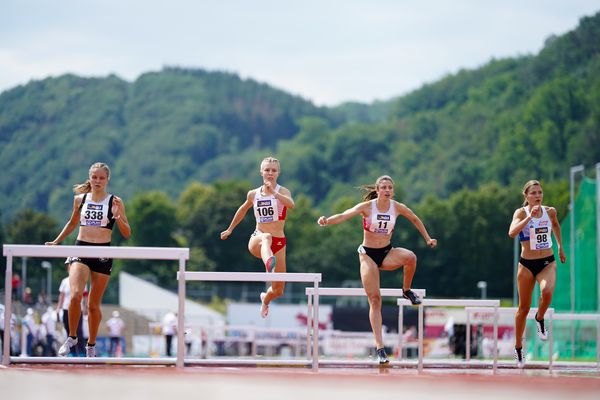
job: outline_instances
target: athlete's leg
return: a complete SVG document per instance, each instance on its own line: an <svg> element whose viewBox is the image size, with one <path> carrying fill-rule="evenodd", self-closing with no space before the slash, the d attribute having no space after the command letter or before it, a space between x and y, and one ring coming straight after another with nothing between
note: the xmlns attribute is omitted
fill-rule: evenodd
<svg viewBox="0 0 600 400"><path fill-rule="evenodd" d="M108 283L110 276L108 275L91 271L91 282L88 302L89 312L89 334L88 343L95 344L100 323L102 319L102 315L100 307L102 297Z"/></svg>
<svg viewBox="0 0 600 400"><path fill-rule="evenodd" d="M416 255L410 250L403 248L392 248L385 258L381 266L381 270L392 271L402 267L404 275L403 280L403 290L406 291L411 288L413 278L416 271L417 259Z"/></svg>
<svg viewBox="0 0 600 400"><path fill-rule="evenodd" d="M543 269L536 277L537 282L539 282L540 288L540 297L538 310L536 319L543 320L545 314L551 303L552 298L556 283L556 260Z"/></svg>
<svg viewBox="0 0 600 400"><path fill-rule="evenodd" d="M248 244L248 248L251 254L258 258L260 258L266 266L268 261L273 255L271 248L272 239L272 235L269 233L257 232L251 236Z"/></svg>
<svg viewBox="0 0 600 400"><path fill-rule="evenodd" d="M383 348L382 329L382 319L381 308L382 302L380 292L380 274L379 269L373 260L365 254L359 254L361 280L368 298L369 306L369 318L374 336L377 349Z"/></svg>
<svg viewBox="0 0 600 400"><path fill-rule="evenodd" d="M526 325L526 319L531 307L532 294L535 284L535 279L531 271L522 265L518 264L517 281L519 300L518 310L515 316L515 348L522 348L522 339Z"/></svg>
<svg viewBox="0 0 600 400"><path fill-rule="evenodd" d="M86 285L90 274L90 270L87 265L77 262L70 263L69 272L69 280L71 299L70 297L69 312L69 321L68 334L72 337L77 337L78 327L81 315L81 304Z"/></svg>

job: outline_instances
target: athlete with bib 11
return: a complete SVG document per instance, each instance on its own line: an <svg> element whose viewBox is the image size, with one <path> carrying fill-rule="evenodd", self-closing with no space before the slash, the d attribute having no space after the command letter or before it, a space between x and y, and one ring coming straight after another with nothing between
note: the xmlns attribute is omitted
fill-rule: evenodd
<svg viewBox="0 0 600 400"><path fill-rule="evenodd" d="M561 263L565 263L566 256L562 247L561 231L555 208L542 205L543 195L542 187L538 181L532 180L526 183L523 189L524 201L523 207L518 208L514 213L508 234L512 239L518 235L521 243L521 253L518 266L517 281L519 300L518 310L515 317L515 359L519 368L524 368L524 353L522 343L523 335L526 325L526 320L530 309L533 291L536 281L539 283L541 293L538 310L535 317L538 337L542 340L547 340L547 331L544 324L544 315L551 303L556 281L556 263L553 252L551 235L554 234L557 244Z"/></svg>
<svg viewBox="0 0 600 400"><path fill-rule="evenodd" d="M391 271L403 267L403 296L410 300L412 304L420 304L422 300L410 289L416 269L417 257L413 252L407 249L399 247L392 247L391 240L397 217L401 216L407 219L415 226L430 248L436 248L437 240L430 237L424 225L418 216L405 205L394 200L394 183L391 177L384 175L377 179L375 185L367 185L360 187L366 192L362 202L343 212L329 217L321 216L318 220L318 224L322 226L338 224L360 214L363 219L363 242L358 248L361 278L369 303L369 318L375 338L378 363L383 364L388 364L389 360L384 349L382 334L382 317L381 310L382 302L380 292L380 270Z"/></svg>
<svg viewBox="0 0 600 400"><path fill-rule="evenodd" d="M246 200L237 210L228 228L220 234L222 240L226 240L230 236L234 229L243 219L249 209L253 207L256 220L256 228L249 239L248 248L251 254L263 261L267 272L286 272L286 241L284 230L287 208L292 209L295 205L290 191L286 188L277 184L277 179L280 173L280 164L278 160L272 157L268 157L262 160L260 167L260 173L263 179L263 185L248 192ZM261 315L264 319L268 314L270 301L283 295L285 282L273 282L271 286L267 291L260 294L261 304Z"/></svg>

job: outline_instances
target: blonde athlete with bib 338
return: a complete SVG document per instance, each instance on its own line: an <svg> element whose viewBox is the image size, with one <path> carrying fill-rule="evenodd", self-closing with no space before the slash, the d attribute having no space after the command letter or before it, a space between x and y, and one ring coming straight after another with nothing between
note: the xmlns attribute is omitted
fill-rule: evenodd
<svg viewBox="0 0 600 400"><path fill-rule="evenodd" d="M222 240L227 239L232 233L234 229L243 219L249 209L253 207L256 220L256 229L249 239L248 248L251 254L263 261L267 272L286 272L286 240L284 229L287 208L292 209L295 205L290 191L286 188L277 184L277 179L280 173L280 164L278 160L268 156L260 163L260 173L263 179L263 185L248 192L246 200L237 210L228 228L220 234ZM269 305L272 300L283 295L285 282L273 282L271 286L267 291L260 294L261 304L261 315L264 319L268 315Z"/></svg>
<svg viewBox="0 0 600 400"><path fill-rule="evenodd" d="M398 247L394 248L391 244L391 238L397 217L402 216L412 222L423 237L429 247L436 248L437 240L430 237L424 225L418 216L405 205L394 200L394 183L391 177L384 175L377 179L375 185L368 185L361 188L367 191L364 201L341 213L328 217L321 216L318 220L318 224L322 226L341 223L357 215L362 215L363 219L364 236L362 244L358 248L361 278L370 306L369 317L374 335L377 349L377 356L380 364L386 364L390 362L385 352L382 337L382 325L380 283L380 270L392 271L404 267L403 296L410 300L412 304L418 304L422 302L415 293L410 290L417 263L416 255L410 250Z"/></svg>
<svg viewBox="0 0 600 400"><path fill-rule="evenodd" d="M72 232L79 226L76 245L87 246L110 246L113 226L117 225L124 238L130 238L131 230L125 212L124 204L120 198L111 194L107 193L106 189L110 178L110 169L105 163L95 163L90 167L88 180L84 183L74 186L74 197L72 214L70 219L55 240L45 245L58 245ZM100 306L102 297L109 280L112 267L112 258L90 258L70 257L66 260L69 265L69 280L71 297L69 307L69 316L68 337L58 352L59 356L67 356L73 347L77 345L77 328L81 313L81 302L87 282L91 281L88 299L89 329L89 335L86 351L87 357L96 357L95 343L98 330L102 317Z"/></svg>
<svg viewBox="0 0 600 400"><path fill-rule="evenodd" d="M514 212L513 218L508 234L512 239L518 235L521 243L521 253L518 266L517 281L519 300L518 310L515 316L515 359L518 367L523 369L525 360L522 345L522 339L526 324L526 320L530 309L533 291L536 281L539 283L541 293L538 310L535 317L538 337L543 341L547 340L547 332L544 322L544 315L550 305L556 282L556 263L552 248L552 241L551 234L553 233L557 243L561 263L566 263L566 256L562 247L561 231L555 208L542 205L543 195L542 187L538 181L532 179L523 187L524 205Z"/></svg>

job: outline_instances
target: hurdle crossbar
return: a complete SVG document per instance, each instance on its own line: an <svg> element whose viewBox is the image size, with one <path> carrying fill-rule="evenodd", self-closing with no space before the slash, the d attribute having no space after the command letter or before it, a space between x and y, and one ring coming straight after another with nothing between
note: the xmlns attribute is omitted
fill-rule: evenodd
<svg viewBox="0 0 600 400"><path fill-rule="evenodd" d="M549 351L548 368L550 372L552 371L554 362L553 355L553 328L552 330L553 321L561 320L570 321L597 321L596 328L597 340L598 346L597 345L596 363L597 369L600 369L600 313L562 313L556 312L554 308L548 308L546 312L548 316L548 335ZM480 307L467 307L467 329L469 329L470 323L470 314L473 312L490 312L490 308ZM514 315L518 309L517 307L500 307L497 311L501 314L510 314ZM530 308L527 318L529 319L533 319L537 312L538 308ZM470 357L470 349L467 347L467 357Z"/></svg>
<svg viewBox="0 0 600 400"><path fill-rule="evenodd" d="M498 312L496 311L500 305L500 300L488 300L466 299L423 299L421 303L418 306L418 370L422 372L423 366L423 338L424 326L423 309L427 306L465 307L488 307L494 310L494 334L493 332L494 348L493 369L494 375L497 371L498 355ZM397 303L400 309L399 313L403 307L412 305L411 302L405 299L398 299Z"/></svg>
<svg viewBox="0 0 600 400"><path fill-rule="evenodd" d="M104 257L122 259L178 260L180 268L185 269L185 263L189 258L189 248L145 247L122 247L100 246L56 246L34 245L3 244L3 255L7 258L5 278L5 312L4 343L2 361L2 365L7 366L11 363L10 350L10 325L12 310L12 287L11 283L13 272L13 257L59 258L72 256L96 258Z"/></svg>
<svg viewBox="0 0 600 400"><path fill-rule="evenodd" d="M320 287L316 296L314 289L309 287L306 291L308 307L307 322L307 333L306 337L307 345L307 357L311 357L309 344L311 339L311 329L313 319L312 315L313 311L313 296L315 299L315 304L318 304L318 296L345 296L360 297L367 296L366 291L362 288L323 287ZM380 288L380 295L383 297L394 297L401 298L403 295L403 290L399 288ZM421 298L426 296L426 289L410 289L414 292ZM402 349L402 336L399 334L398 343L399 349Z"/></svg>
<svg viewBox="0 0 600 400"><path fill-rule="evenodd" d="M179 286L179 312L178 317L180 326L183 326L183 321L185 297L185 281L220 281L261 282L296 282L313 283L313 293L317 294L315 298L316 307L318 308L318 301L319 285L323 276L319 273L270 273L264 272L260 273L254 272L185 272L185 266L181 267L177 275ZM313 339L312 364L313 371L318 371L318 310L314 310L315 317L312 328L317 334ZM184 344L184 334L182 330L178 330L178 342L177 367L184 367L184 362L183 352ZM307 347L307 354L310 350L310 344Z"/></svg>

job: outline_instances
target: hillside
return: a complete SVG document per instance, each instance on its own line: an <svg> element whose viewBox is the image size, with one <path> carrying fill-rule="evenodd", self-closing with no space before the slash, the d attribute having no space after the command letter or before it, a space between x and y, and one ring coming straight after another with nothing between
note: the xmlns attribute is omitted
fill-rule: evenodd
<svg viewBox="0 0 600 400"><path fill-rule="evenodd" d="M85 180L88 165L101 159L113 167L111 189L127 199L140 192L159 190L174 198L192 181L211 182L229 179L256 181L258 160L271 153L282 159L282 181L296 193L307 194L319 208L329 208L339 196L352 193L355 185L370 182L385 172L396 178L402 198L414 203L430 193L444 199L462 188L475 189L488 182L516 186L533 177L552 182L566 179L569 166L581 163L590 165L600 160L600 14L584 18L576 29L560 37L550 37L539 54L492 61L475 70L463 70L392 101L368 105L348 103L334 108L319 108L305 100L252 80L243 80L234 74L192 69L169 68L140 76L134 83L114 77L85 78L69 75L34 82L0 93L0 201L4 221L24 208L33 208L64 221L71 201L70 185Z"/></svg>

